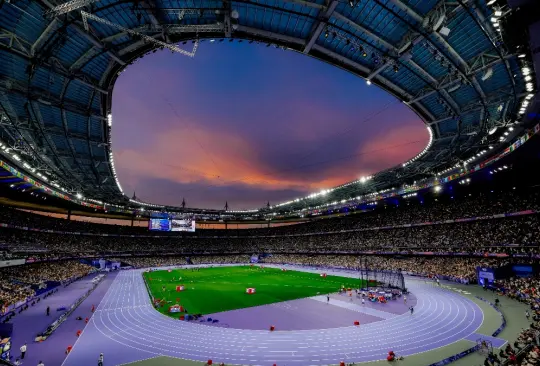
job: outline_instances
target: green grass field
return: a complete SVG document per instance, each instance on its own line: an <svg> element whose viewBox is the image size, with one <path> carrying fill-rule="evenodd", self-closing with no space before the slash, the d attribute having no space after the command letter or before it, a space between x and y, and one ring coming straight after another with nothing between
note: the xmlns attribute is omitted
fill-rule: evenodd
<svg viewBox="0 0 540 366"><path fill-rule="evenodd" d="M169 313L169 306L177 304L182 305L191 314L210 314L225 311L267 304L336 292L343 286L347 288L361 288L361 279L348 278L328 275L324 278L317 274L296 271L267 268L262 269L258 266L237 266L231 267L200 268L200 270L182 269L147 272L143 274L153 297L165 300L164 305L157 310L176 319L183 313ZM252 287L256 289L256 293L251 295L245 293L247 287ZM177 285L184 285L187 290L179 292L175 291Z"/></svg>

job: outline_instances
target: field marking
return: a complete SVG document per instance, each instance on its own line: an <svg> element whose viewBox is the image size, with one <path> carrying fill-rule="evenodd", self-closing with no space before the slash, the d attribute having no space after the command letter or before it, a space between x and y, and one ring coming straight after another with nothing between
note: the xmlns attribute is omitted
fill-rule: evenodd
<svg viewBox="0 0 540 366"><path fill-rule="evenodd" d="M320 302L325 303L342 308L361 313L377 317L383 319L391 319L398 316L400 315L380 310L375 309L368 306L364 306L332 298L330 302L327 302L326 296L315 296L310 298L311 299Z"/></svg>

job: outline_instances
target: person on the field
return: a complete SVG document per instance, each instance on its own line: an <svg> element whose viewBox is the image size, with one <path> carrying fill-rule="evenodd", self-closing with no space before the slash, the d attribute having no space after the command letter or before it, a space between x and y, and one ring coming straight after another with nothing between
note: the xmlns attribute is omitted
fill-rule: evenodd
<svg viewBox="0 0 540 366"><path fill-rule="evenodd" d="M329 295L327 295L327 303L329 303L330 299Z"/></svg>
<svg viewBox="0 0 540 366"><path fill-rule="evenodd" d="M365 305L365 300L363 297L361 300L362 305Z"/></svg>
<svg viewBox="0 0 540 366"><path fill-rule="evenodd" d="M104 357L103 353L101 353L98 360L98 366L103 366L104 358Z"/></svg>
<svg viewBox="0 0 540 366"><path fill-rule="evenodd" d="M407 297L405 296L403 297L404 301L404 304L408 303L407 302Z"/></svg>
<svg viewBox="0 0 540 366"><path fill-rule="evenodd" d="M410 310L410 314L413 315L414 311L414 307L411 306L409 309Z"/></svg>
<svg viewBox="0 0 540 366"><path fill-rule="evenodd" d="M27 349L27 344L25 344L27 343L23 344L20 348L21 355L20 358L22 360L24 360Z"/></svg>

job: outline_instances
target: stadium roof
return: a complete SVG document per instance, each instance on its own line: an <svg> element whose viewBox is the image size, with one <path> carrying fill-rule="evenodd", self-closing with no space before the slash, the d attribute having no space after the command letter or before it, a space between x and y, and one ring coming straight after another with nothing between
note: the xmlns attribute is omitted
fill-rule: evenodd
<svg viewBox="0 0 540 366"><path fill-rule="evenodd" d="M472 157L483 155L489 146L496 146L505 138L502 134L523 112L522 103L532 97L533 88L527 79L528 58L511 52L503 41L505 8L498 7L497 2L454 0L362 0L346 1L326 0L152 1L75 0L68 2L49 0L0 1L0 128L3 155L38 180L60 191L98 201L123 204L128 202L116 177L110 141L113 118L110 113L114 83L121 71L139 58L157 49L166 48L194 58L199 42L206 40L240 39L266 43L315 57L349 71L386 90L411 107L424 121L430 132L431 142L419 156L400 166L334 190L333 200L369 192L412 179L430 177L444 170L456 168Z"/></svg>

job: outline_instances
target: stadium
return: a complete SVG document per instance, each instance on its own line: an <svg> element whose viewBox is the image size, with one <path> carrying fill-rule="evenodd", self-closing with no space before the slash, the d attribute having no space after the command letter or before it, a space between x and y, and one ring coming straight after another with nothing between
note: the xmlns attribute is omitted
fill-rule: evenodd
<svg viewBox="0 0 540 366"><path fill-rule="evenodd" d="M540 100L537 87L540 80L540 2L536 0L225 0L186 1L146 0L0 0L0 365L76 366L309 365L393 364L407 366L539 365L540 361L540 177ZM127 73L161 56L199 60L209 48L221 44L231 47L236 44L314 59L388 95L397 111L415 115L428 139L413 157L397 154L396 164L312 193L276 202L260 197L265 206L237 210L224 199L225 208L154 202L129 194L122 187L119 147L113 137L118 106L137 107L112 95ZM313 77L307 109L316 109L331 82ZM199 153L216 165L210 152ZM230 139L243 155L243 145ZM183 168L192 174L215 175ZM374 150L382 161L384 149ZM345 127L341 135L355 135ZM377 111L370 119L382 118Z"/></svg>

